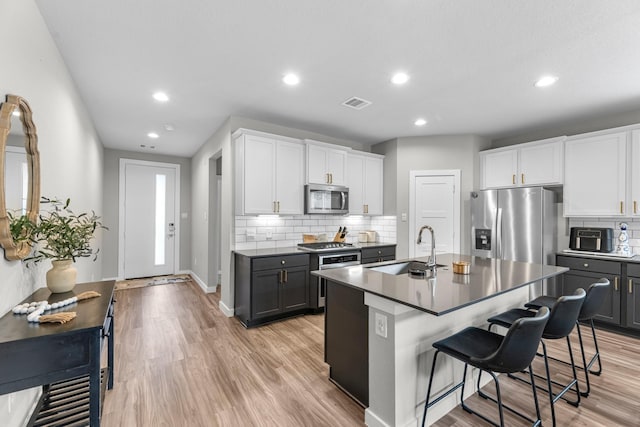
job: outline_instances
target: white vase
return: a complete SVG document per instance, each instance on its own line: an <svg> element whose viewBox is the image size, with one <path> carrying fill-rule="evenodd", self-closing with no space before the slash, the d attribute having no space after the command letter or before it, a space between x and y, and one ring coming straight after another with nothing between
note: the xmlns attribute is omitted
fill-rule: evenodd
<svg viewBox="0 0 640 427"><path fill-rule="evenodd" d="M73 260L54 260L52 263L52 268L46 272L46 282L47 286L52 293L62 293L70 291L74 288L76 283L77 271L73 264Z"/></svg>

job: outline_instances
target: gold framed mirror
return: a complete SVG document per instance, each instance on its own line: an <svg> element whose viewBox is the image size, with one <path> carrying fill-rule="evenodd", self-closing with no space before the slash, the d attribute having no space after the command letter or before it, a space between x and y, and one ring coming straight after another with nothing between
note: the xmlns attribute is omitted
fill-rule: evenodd
<svg viewBox="0 0 640 427"><path fill-rule="evenodd" d="M0 245L4 248L5 258L9 260L18 260L27 257L31 250L31 243L29 239L27 229L20 226L28 220L35 225L39 213L40 191L40 162L37 144L37 132L33 121L31 108L24 98L14 95L6 95L6 101L0 105ZM11 229L11 218L14 218L14 233Z"/></svg>

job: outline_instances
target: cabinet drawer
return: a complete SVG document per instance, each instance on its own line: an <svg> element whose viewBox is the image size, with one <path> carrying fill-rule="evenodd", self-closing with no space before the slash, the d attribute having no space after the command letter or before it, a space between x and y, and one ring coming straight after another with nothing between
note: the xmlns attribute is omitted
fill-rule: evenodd
<svg viewBox="0 0 640 427"><path fill-rule="evenodd" d="M614 261L607 261L589 258L585 258L561 256L557 256L557 265L560 266L567 267L573 270L606 273L616 275L621 275L621 263Z"/></svg>
<svg viewBox="0 0 640 427"><path fill-rule="evenodd" d="M627 275L631 277L640 277L640 264L634 263L628 263L627 266Z"/></svg>
<svg viewBox="0 0 640 427"><path fill-rule="evenodd" d="M298 266L305 266L309 264L309 254L301 254L299 255L273 256L274 257L258 258L253 260L253 271L257 271Z"/></svg>
<svg viewBox="0 0 640 427"><path fill-rule="evenodd" d="M384 247L362 248L361 251L361 259L372 258L382 258L390 256L395 256L396 249L395 246L382 246Z"/></svg>

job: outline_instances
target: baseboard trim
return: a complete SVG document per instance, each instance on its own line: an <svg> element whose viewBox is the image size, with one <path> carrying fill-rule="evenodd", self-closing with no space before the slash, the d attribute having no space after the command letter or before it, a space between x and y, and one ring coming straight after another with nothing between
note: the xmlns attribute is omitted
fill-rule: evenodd
<svg viewBox="0 0 640 427"><path fill-rule="evenodd" d="M230 308L222 301L219 302L219 307L223 314L228 317L233 317L234 315L234 309Z"/></svg>
<svg viewBox="0 0 640 427"><path fill-rule="evenodd" d="M188 272L182 274L189 274L205 293L213 293L216 291L216 287L210 287L196 274L192 271L188 271Z"/></svg>

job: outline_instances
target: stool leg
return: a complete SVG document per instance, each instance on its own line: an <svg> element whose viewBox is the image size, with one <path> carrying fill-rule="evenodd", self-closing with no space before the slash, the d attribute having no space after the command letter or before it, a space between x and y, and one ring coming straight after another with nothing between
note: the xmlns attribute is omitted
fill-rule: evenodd
<svg viewBox="0 0 640 427"><path fill-rule="evenodd" d="M581 393L580 393L575 364L572 350L569 336L566 337L572 370L573 376L573 382L575 386L577 397L576 401L572 402L567 400L567 402L576 407L578 407L580 403L581 399Z"/></svg>
<svg viewBox="0 0 640 427"><path fill-rule="evenodd" d="M583 342L580 325L579 322L576 322L576 327L578 335L583 363L585 379L586 386L586 390L580 394L585 397L588 397L590 393L590 389L589 370L586 360L585 352Z"/></svg>
<svg viewBox="0 0 640 427"><path fill-rule="evenodd" d="M426 419L428 406L429 406L429 398L432 386L437 358L438 354L439 354L439 350L436 350L433 360L432 365L426 398L425 403L422 422L422 427L424 427Z"/></svg>
<svg viewBox="0 0 640 427"><path fill-rule="evenodd" d="M594 357L591 362L590 361L589 368L593 363L594 359L596 359L598 363L598 370L596 371L592 371L590 370L591 373L598 376L600 375L602 371L602 367L599 350L596 335L593 319L590 319L590 324L592 332L595 348L595 353Z"/></svg>
<svg viewBox="0 0 640 427"><path fill-rule="evenodd" d="M532 366L530 363L528 370L529 369L530 378L535 406L536 414L537 418L534 424L533 423L533 427L536 427L541 425L541 417L538 399L537 396L537 392Z"/></svg>
<svg viewBox="0 0 640 427"><path fill-rule="evenodd" d="M548 359L545 341L542 339L541 343L543 350L544 363L545 363L546 376L550 406L551 413L552 419L552 423L554 427L556 426L556 422L555 413L553 393L551 381L550 374Z"/></svg>

